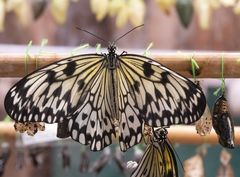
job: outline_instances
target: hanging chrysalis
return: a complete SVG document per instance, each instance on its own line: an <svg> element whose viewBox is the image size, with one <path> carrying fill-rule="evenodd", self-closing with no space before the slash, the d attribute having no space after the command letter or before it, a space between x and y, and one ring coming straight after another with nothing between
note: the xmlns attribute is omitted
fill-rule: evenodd
<svg viewBox="0 0 240 177"><path fill-rule="evenodd" d="M222 93L222 94L216 101L213 110L213 114L212 118L213 124L213 128L214 128L216 133L218 134L219 142L223 147L230 148L234 148L234 143L235 139L234 134L234 127L233 122L228 109L227 101L224 95L224 93Z"/></svg>
<svg viewBox="0 0 240 177"><path fill-rule="evenodd" d="M208 105L207 105L203 114L200 119L196 122L196 129L198 134L202 136L206 136L208 133L209 135L212 129L212 116L209 109Z"/></svg>
<svg viewBox="0 0 240 177"><path fill-rule="evenodd" d="M184 161L184 165L183 163L184 169L184 177L204 177L204 169L202 156L199 154L197 154L192 157Z"/></svg>
<svg viewBox="0 0 240 177"><path fill-rule="evenodd" d="M48 1L46 0L34 0L36 1L32 1L32 8L34 19L37 20L43 13L47 7L48 3Z"/></svg>
<svg viewBox="0 0 240 177"><path fill-rule="evenodd" d="M220 166L218 170L217 175L216 177L234 177L234 172L230 163L231 158L231 154L224 149L221 151L220 158Z"/></svg>
<svg viewBox="0 0 240 177"><path fill-rule="evenodd" d="M176 8L181 24L186 28L188 27L191 21L193 14L194 11L193 4L192 0L177 0L176 3Z"/></svg>
<svg viewBox="0 0 240 177"><path fill-rule="evenodd" d="M23 123L19 122L15 122L14 127L16 131L21 133L28 132L26 133L30 136L34 136L38 131L44 131L45 129L45 123L41 122L25 122Z"/></svg>

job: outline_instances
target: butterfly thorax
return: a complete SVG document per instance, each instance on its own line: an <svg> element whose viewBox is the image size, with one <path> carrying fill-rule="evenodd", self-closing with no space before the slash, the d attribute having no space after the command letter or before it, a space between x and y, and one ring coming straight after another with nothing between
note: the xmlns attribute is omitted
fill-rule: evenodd
<svg viewBox="0 0 240 177"><path fill-rule="evenodd" d="M116 69L117 65L117 61L116 46L114 44L110 44L108 48L108 54L105 56L107 56L106 60L107 58L107 67L112 70Z"/></svg>

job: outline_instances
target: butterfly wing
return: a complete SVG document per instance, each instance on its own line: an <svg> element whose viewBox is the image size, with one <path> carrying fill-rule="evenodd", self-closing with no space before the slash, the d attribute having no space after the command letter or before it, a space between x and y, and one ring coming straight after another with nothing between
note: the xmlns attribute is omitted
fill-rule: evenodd
<svg viewBox="0 0 240 177"><path fill-rule="evenodd" d="M169 176L174 177L178 177L178 172L176 159L174 155L174 153L171 147L166 140L162 142L156 142L148 144L148 145L137 167L133 172L131 176L132 177L167 177Z"/></svg>
<svg viewBox="0 0 240 177"><path fill-rule="evenodd" d="M147 176L155 177L159 177L162 175L157 175L158 173L162 173L164 168L162 164L163 164L162 158L162 154L161 149L157 149L153 144L149 144L146 149L137 167L133 172L131 175L131 177L149 177Z"/></svg>
<svg viewBox="0 0 240 177"><path fill-rule="evenodd" d="M188 79L178 74L173 71L149 58L140 55L128 54L124 54L119 56L119 69L123 76L124 74L128 85L126 90L128 90L130 95L134 102L135 109L138 109L147 125L156 127L167 126L173 124L190 124L198 120L204 112L206 104L206 100L203 92L198 86Z"/></svg>
<svg viewBox="0 0 240 177"><path fill-rule="evenodd" d="M163 141L158 144L161 149L162 149L163 155L163 163L165 168L164 177L166 176L167 177L169 176L174 177L178 177L178 168L176 159L173 148L169 142L167 141L169 140L165 140Z"/></svg>
<svg viewBox="0 0 240 177"><path fill-rule="evenodd" d="M99 150L112 143L111 137L116 135L110 118L112 113L109 104L108 83L106 80L107 71L105 65L105 55L89 54L67 58L42 68L26 76L10 89L5 98L5 108L10 117L17 122L38 122L55 123L63 121L63 119L69 119L69 129L73 139L83 144L90 144L92 150Z"/></svg>

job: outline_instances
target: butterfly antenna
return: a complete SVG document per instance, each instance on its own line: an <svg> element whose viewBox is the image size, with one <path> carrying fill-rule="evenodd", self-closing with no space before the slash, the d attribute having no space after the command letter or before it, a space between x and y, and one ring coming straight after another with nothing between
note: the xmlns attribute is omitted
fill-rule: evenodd
<svg viewBox="0 0 240 177"><path fill-rule="evenodd" d="M119 37L115 40L114 41L113 43L115 44L116 42L128 34L136 29L144 26L144 24L137 26L132 29L126 33Z"/></svg>
<svg viewBox="0 0 240 177"><path fill-rule="evenodd" d="M79 27L77 27L75 28L81 31L85 32L95 37L100 40L105 41L103 42L109 43L107 41L100 37L95 34L88 31Z"/></svg>

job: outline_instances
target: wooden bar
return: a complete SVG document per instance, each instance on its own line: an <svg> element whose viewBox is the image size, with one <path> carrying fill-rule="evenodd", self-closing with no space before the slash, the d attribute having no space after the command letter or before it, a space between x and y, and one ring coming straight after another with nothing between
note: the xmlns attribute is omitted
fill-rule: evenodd
<svg viewBox="0 0 240 177"><path fill-rule="evenodd" d="M193 56L200 68L198 78L219 78L221 75L221 57L224 56L224 78L240 78L240 53L228 53L206 52L194 52L196 53L190 52L186 53L174 52L155 52L152 56L152 58L164 65L181 74L187 77L192 77L191 72L191 66L190 57ZM27 74L26 71L30 72L34 71L37 67L35 66L37 61L38 68L66 57L70 55L62 54L32 55L26 62L25 58L25 54L0 54L0 77L22 77Z"/></svg>
<svg viewBox="0 0 240 177"><path fill-rule="evenodd" d="M191 144L201 144L205 143L212 144L218 144L218 138L214 130L211 131L210 135L205 136L201 136L196 133L195 126L177 125L173 126L171 126L168 130L169 133L168 136L170 139L172 143ZM15 139L16 135L16 133L14 129L13 124L12 122L7 123L3 122L0 122L0 137L6 139ZM240 126L236 126L235 129L235 145L240 145Z"/></svg>

